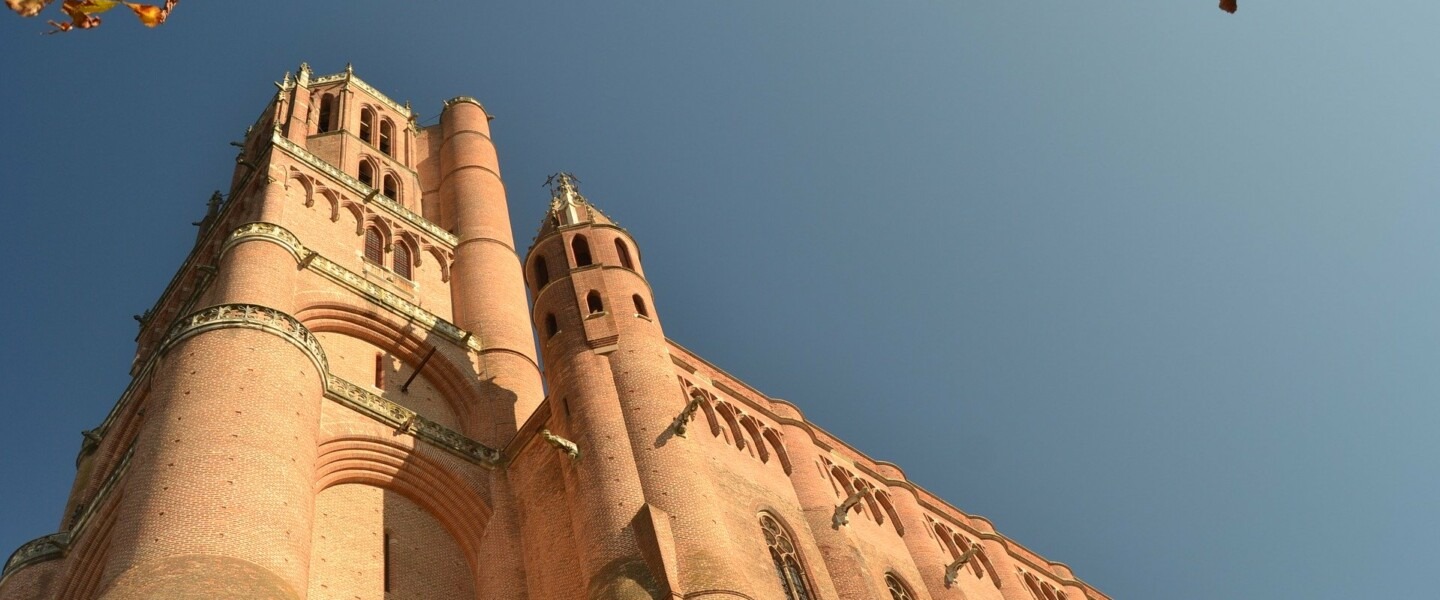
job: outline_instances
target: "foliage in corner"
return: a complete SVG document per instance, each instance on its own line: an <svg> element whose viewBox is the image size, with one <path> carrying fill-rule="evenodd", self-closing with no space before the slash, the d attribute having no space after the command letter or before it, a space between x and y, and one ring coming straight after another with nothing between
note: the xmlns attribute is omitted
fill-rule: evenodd
<svg viewBox="0 0 1440 600"><path fill-rule="evenodd" d="M69 22L47 21L53 28L47 34L66 32L77 29L90 29L100 25L101 19L98 15L108 11L122 4L129 8L146 27L155 27L165 22L170 12L180 0L166 0L163 6L125 2L118 0L63 0L60 10L69 18ZM55 0L5 0L6 7L23 17L36 17Z"/></svg>

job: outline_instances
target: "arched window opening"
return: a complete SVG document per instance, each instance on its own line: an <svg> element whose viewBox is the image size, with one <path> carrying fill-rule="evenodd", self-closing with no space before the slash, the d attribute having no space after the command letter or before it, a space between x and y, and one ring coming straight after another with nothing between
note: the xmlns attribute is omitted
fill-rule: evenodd
<svg viewBox="0 0 1440 600"><path fill-rule="evenodd" d="M383 119L380 124L379 131L379 140L378 149L387 155L392 155L391 148L391 143L393 132L393 125L389 119Z"/></svg>
<svg viewBox="0 0 1440 600"><path fill-rule="evenodd" d="M394 245L393 260L393 271L398 275L406 279L412 279L412 261L411 254L407 244L401 242Z"/></svg>
<svg viewBox="0 0 1440 600"><path fill-rule="evenodd" d="M367 143L373 143L372 128L372 122L374 119L374 112L368 108L364 108L361 112L359 128L359 136L361 140Z"/></svg>
<svg viewBox="0 0 1440 600"><path fill-rule="evenodd" d="M367 227L365 235L364 257L368 261L379 265L383 265L384 257L383 239L378 230L373 227Z"/></svg>
<svg viewBox="0 0 1440 600"><path fill-rule="evenodd" d="M537 293L549 283L549 274L547 264L543 256L537 257L534 263L534 288Z"/></svg>
<svg viewBox="0 0 1440 600"><path fill-rule="evenodd" d="M374 170L372 166L368 161L362 160L359 165L358 174L358 178L360 182L367 186L373 187L374 181Z"/></svg>
<svg viewBox="0 0 1440 600"><path fill-rule="evenodd" d="M336 99L334 95L327 93L322 96L320 104L319 116L317 126L317 133L324 133L334 130L334 125L335 107Z"/></svg>
<svg viewBox="0 0 1440 600"><path fill-rule="evenodd" d="M1042 583L1042 589L1045 595L1046 600L1057 600L1054 589L1048 582L1044 582L1046 583Z"/></svg>
<svg viewBox="0 0 1440 600"><path fill-rule="evenodd" d="M633 264L628 247L623 240L616 238L615 243L617 254L619 258L620 264L623 268L629 269L633 269Z"/></svg>
<svg viewBox="0 0 1440 600"><path fill-rule="evenodd" d="M760 521L763 533L782 588L785 593L786 600L811 600L812 597L805 579L797 551L787 531L769 514L761 514Z"/></svg>
<svg viewBox="0 0 1440 600"><path fill-rule="evenodd" d="M559 331L556 317L552 314L547 314L545 320L546 340L552 337Z"/></svg>
<svg viewBox="0 0 1440 600"><path fill-rule="evenodd" d="M393 175L387 174L383 177L382 192L383 195L393 200L399 201L398 182L396 178Z"/></svg>
<svg viewBox="0 0 1440 600"><path fill-rule="evenodd" d="M1044 595L1040 587L1039 583L1033 575L1029 573L1024 573L1024 580L1028 589L1037 600L1044 600Z"/></svg>
<svg viewBox="0 0 1440 600"><path fill-rule="evenodd" d="M892 574L885 575L885 582L888 590L891 596L892 600L914 600L914 595L910 592L908 587L895 576Z"/></svg>
<svg viewBox="0 0 1440 600"><path fill-rule="evenodd" d="M598 291L591 290L587 296L587 307L590 314L596 314L604 312L603 302Z"/></svg>
<svg viewBox="0 0 1440 600"><path fill-rule="evenodd" d="M639 295L637 294L632 296L635 309L637 315L648 317L649 315L644 299Z"/></svg>
<svg viewBox="0 0 1440 600"><path fill-rule="evenodd" d="M582 267L592 264L592 260L588 243L585 237L581 235L576 235L572 241L572 249L576 267Z"/></svg>
<svg viewBox="0 0 1440 600"><path fill-rule="evenodd" d="M877 502L889 517L892 525L898 535L904 536L904 527L895 509L888 493L878 490L875 494Z"/></svg>

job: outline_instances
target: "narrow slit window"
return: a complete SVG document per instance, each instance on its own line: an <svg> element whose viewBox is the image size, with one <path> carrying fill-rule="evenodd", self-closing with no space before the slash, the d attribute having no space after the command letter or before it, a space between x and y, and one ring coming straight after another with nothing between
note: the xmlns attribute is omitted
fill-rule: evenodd
<svg viewBox="0 0 1440 600"><path fill-rule="evenodd" d="M398 275L406 279L412 279L412 271L411 254L407 245L402 242L397 242L394 249L393 256L393 271Z"/></svg>
<svg viewBox="0 0 1440 600"><path fill-rule="evenodd" d="M374 118L374 113L369 107L361 110L359 129L359 136L361 140L367 143L373 143L372 134L372 122Z"/></svg>
<svg viewBox="0 0 1440 600"><path fill-rule="evenodd" d="M378 147L381 152L391 156L391 141L393 133L393 125L387 118L381 121L379 132L379 143Z"/></svg>
<svg viewBox="0 0 1440 600"><path fill-rule="evenodd" d="M623 240L617 238L615 241L615 245L620 264L624 268L633 270L633 264L628 247Z"/></svg>
<svg viewBox="0 0 1440 600"><path fill-rule="evenodd" d="M377 264L383 265L384 250L383 247L383 239L378 230L373 227L366 228L365 238L364 256L367 261Z"/></svg>
<svg viewBox="0 0 1440 600"><path fill-rule="evenodd" d="M572 241L572 251L574 255L575 264L578 268L592 264L592 260L588 243L585 237L581 235L576 235Z"/></svg>
<svg viewBox="0 0 1440 600"><path fill-rule="evenodd" d="M358 172L358 178L360 182L367 186L373 187L374 181L374 170L372 166L368 161L362 160L359 165Z"/></svg>
<svg viewBox="0 0 1440 600"><path fill-rule="evenodd" d="M589 314L596 314L604 312L603 302L600 293L597 291L591 290L587 296L587 305Z"/></svg>
<svg viewBox="0 0 1440 600"><path fill-rule="evenodd" d="M558 324L556 318L553 314L547 314L545 321L546 340L552 337L558 332Z"/></svg>
<svg viewBox="0 0 1440 600"><path fill-rule="evenodd" d="M385 385L385 374L384 357L383 353L377 353L375 357L374 384L376 388L384 390Z"/></svg>
<svg viewBox="0 0 1440 600"><path fill-rule="evenodd" d="M635 310L637 315L648 317L649 315L644 299L639 295L637 294L632 296Z"/></svg>
<svg viewBox="0 0 1440 600"><path fill-rule="evenodd" d="M549 274L547 264L544 257L537 257L534 263L534 271L535 291L538 292L549 283Z"/></svg>
<svg viewBox="0 0 1440 600"><path fill-rule="evenodd" d="M392 591L393 585L393 579L392 556L391 547L393 540L390 532L386 531L383 536L383 591L388 593Z"/></svg>

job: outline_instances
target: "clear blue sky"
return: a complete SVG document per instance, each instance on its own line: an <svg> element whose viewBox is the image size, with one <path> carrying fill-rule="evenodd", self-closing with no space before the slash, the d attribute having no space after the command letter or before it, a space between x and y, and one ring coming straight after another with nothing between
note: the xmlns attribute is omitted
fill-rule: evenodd
<svg viewBox="0 0 1440 600"><path fill-rule="evenodd" d="M1439 2L1243 2L1238 15L1221 14L1213 0L1074 2L183 2L165 27L146 31L117 11L100 30L42 37L43 23L0 14L0 178L8 229L0 238L7 326L0 363L0 555L57 527L82 430L97 425L126 384L137 314L151 305L185 255L210 191L227 185L237 141L274 91L272 83L304 59L325 74L353 61L360 76L433 119L446 97L473 94L492 111L519 241L528 241L545 205L544 175L562 169L579 174L584 193L630 229L640 243L666 333L878 458L898 463L916 481L1120 599L1415 598L1439 558L1440 284Z"/></svg>

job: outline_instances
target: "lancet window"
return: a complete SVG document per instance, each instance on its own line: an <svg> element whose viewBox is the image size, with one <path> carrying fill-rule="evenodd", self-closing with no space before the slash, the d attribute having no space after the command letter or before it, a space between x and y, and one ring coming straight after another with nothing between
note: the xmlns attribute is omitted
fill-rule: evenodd
<svg viewBox="0 0 1440 600"><path fill-rule="evenodd" d="M805 577L798 552L787 530L771 515L761 513L760 524L781 586L785 594L786 600L811 600L812 596Z"/></svg>
<svg viewBox="0 0 1440 600"><path fill-rule="evenodd" d="M915 596L911 593L909 589L898 577L893 574L886 574L885 581L888 590L891 596L892 600L914 600Z"/></svg>

